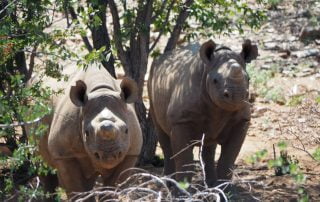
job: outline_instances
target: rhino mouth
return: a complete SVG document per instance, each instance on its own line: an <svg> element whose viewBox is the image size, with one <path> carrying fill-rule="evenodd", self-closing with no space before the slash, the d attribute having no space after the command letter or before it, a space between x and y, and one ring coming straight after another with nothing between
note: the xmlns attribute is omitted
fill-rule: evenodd
<svg viewBox="0 0 320 202"><path fill-rule="evenodd" d="M124 156L125 156L123 151L119 150L115 151L111 151L113 152L107 151L109 152L101 151L96 151L92 153L93 158L95 162L101 166L101 167L109 169L114 167L116 166L123 160Z"/></svg>
<svg viewBox="0 0 320 202"><path fill-rule="evenodd" d="M248 101L246 100L242 100L235 102L230 101L226 101L216 100L215 103L217 106L227 111L236 111L241 109L247 105L248 103Z"/></svg>

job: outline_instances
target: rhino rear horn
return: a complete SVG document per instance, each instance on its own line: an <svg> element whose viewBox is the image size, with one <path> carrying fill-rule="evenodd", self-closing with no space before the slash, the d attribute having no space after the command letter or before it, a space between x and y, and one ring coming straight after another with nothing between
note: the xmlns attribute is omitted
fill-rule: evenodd
<svg viewBox="0 0 320 202"><path fill-rule="evenodd" d="M216 44L211 40L208 41L202 44L201 48L200 49L200 56L204 63L208 65L209 64L211 63L211 58L213 54L216 47Z"/></svg>
<svg viewBox="0 0 320 202"><path fill-rule="evenodd" d="M71 100L73 104L79 107L80 107L84 106L87 100L86 91L87 87L85 83L81 80L77 80L79 81L76 81L76 85L75 86L71 86L70 93L69 95Z"/></svg>
<svg viewBox="0 0 320 202"><path fill-rule="evenodd" d="M246 63L250 63L253 60L257 58L258 54L258 50L257 45L252 45L251 41L248 38L247 41L246 39L242 45L242 48L241 55L245 61Z"/></svg>
<svg viewBox="0 0 320 202"><path fill-rule="evenodd" d="M121 82L120 86L122 93L121 91L121 96L125 101L127 103L132 103L136 101L138 97L138 87L135 81L127 77L124 77Z"/></svg>

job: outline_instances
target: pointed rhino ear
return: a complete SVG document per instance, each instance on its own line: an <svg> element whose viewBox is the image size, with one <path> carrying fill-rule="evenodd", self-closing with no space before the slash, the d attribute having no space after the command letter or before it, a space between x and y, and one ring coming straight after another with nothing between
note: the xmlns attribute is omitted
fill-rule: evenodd
<svg viewBox="0 0 320 202"><path fill-rule="evenodd" d="M86 90L87 88L86 84L81 80L77 80L75 86L71 86L70 93L69 95L72 102L72 103L78 107L80 107L84 106L87 100Z"/></svg>
<svg viewBox="0 0 320 202"><path fill-rule="evenodd" d="M248 39L246 39L242 45L242 48L241 55L245 61L246 63L250 63L253 60L257 58L258 54L258 50L257 45L252 45L251 41Z"/></svg>
<svg viewBox="0 0 320 202"><path fill-rule="evenodd" d="M121 82L120 84L121 92L121 96L126 103L132 103L136 101L138 97L138 87L135 81L127 77L124 77Z"/></svg>
<svg viewBox="0 0 320 202"><path fill-rule="evenodd" d="M204 63L208 65L209 63L210 65L212 55L216 47L216 44L211 40L210 40L206 42L202 44L202 45L200 49L200 56Z"/></svg>

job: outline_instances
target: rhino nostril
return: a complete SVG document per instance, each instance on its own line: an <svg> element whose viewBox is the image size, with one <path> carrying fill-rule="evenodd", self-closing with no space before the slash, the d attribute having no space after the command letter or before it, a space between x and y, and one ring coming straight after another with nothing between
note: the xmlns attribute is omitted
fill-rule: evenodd
<svg viewBox="0 0 320 202"><path fill-rule="evenodd" d="M125 131L126 134L128 134L128 128L126 128Z"/></svg>
<svg viewBox="0 0 320 202"><path fill-rule="evenodd" d="M230 96L228 92L224 92L223 96L227 98L231 97Z"/></svg>
<svg viewBox="0 0 320 202"><path fill-rule="evenodd" d="M118 154L118 158L120 158L122 154L122 152L119 152Z"/></svg>
<svg viewBox="0 0 320 202"><path fill-rule="evenodd" d="M96 158L96 159L100 160L100 156L98 152L95 152L94 155Z"/></svg>

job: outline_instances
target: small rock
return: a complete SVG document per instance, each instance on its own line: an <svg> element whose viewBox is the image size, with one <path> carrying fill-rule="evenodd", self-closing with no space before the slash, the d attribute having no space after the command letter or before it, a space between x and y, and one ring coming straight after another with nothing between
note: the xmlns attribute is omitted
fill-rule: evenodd
<svg viewBox="0 0 320 202"><path fill-rule="evenodd" d="M267 177L263 175L264 176L259 176L255 178L255 181L262 181L267 179Z"/></svg>
<svg viewBox="0 0 320 202"><path fill-rule="evenodd" d="M279 47L277 42L267 42L265 43L264 44L264 49L267 50L278 50L281 48Z"/></svg>
<svg viewBox="0 0 320 202"><path fill-rule="evenodd" d="M269 108L265 107L257 106L259 107L254 108L254 110L252 116L254 118L262 116L263 114L269 110Z"/></svg>
<svg viewBox="0 0 320 202"><path fill-rule="evenodd" d="M319 49L309 49L307 50L291 52L293 53L291 54L293 57L302 58L313 56L317 56L320 55L320 53Z"/></svg>
<svg viewBox="0 0 320 202"><path fill-rule="evenodd" d="M315 62L312 63L309 67L310 68L314 68L312 69L317 68L319 67L319 63L315 61Z"/></svg>
<svg viewBox="0 0 320 202"><path fill-rule="evenodd" d="M312 75L315 73L308 71L310 72L300 72L295 75L298 77L307 77Z"/></svg>
<svg viewBox="0 0 320 202"><path fill-rule="evenodd" d="M270 65L265 64L260 67L262 70L269 70L271 68Z"/></svg>
<svg viewBox="0 0 320 202"><path fill-rule="evenodd" d="M290 42L296 41L297 40L295 36L290 36L290 38L289 36L287 40Z"/></svg>
<svg viewBox="0 0 320 202"><path fill-rule="evenodd" d="M284 59L287 59L291 54L292 53L288 50L287 50L283 52L279 55L279 56Z"/></svg>
<svg viewBox="0 0 320 202"><path fill-rule="evenodd" d="M305 73L313 73L313 70L309 68L307 69L303 69L302 72Z"/></svg>
<svg viewBox="0 0 320 202"><path fill-rule="evenodd" d="M311 12L308 10L303 10L298 12L297 17L300 17L311 18L312 16Z"/></svg>
<svg viewBox="0 0 320 202"><path fill-rule="evenodd" d="M267 59L266 58L265 63L274 63L274 59L269 59L271 58Z"/></svg>
<svg viewBox="0 0 320 202"><path fill-rule="evenodd" d="M299 118L298 121L300 123L305 123L306 121L306 119L304 118Z"/></svg>
<svg viewBox="0 0 320 202"><path fill-rule="evenodd" d="M296 51L300 50L299 45L297 44L290 44L289 46L289 50L292 51Z"/></svg>
<svg viewBox="0 0 320 202"><path fill-rule="evenodd" d="M283 75L288 76L294 76L294 73L290 70L283 70L282 73Z"/></svg>
<svg viewBox="0 0 320 202"><path fill-rule="evenodd" d="M303 28L302 29L300 33L299 37L301 41L306 41L311 40L320 39L320 27L307 26Z"/></svg>
<svg viewBox="0 0 320 202"><path fill-rule="evenodd" d="M305 94L308 90L308 88L306 86L298 84L297 84L293 86L290 93L290 96L297 96Z"/></svg>

